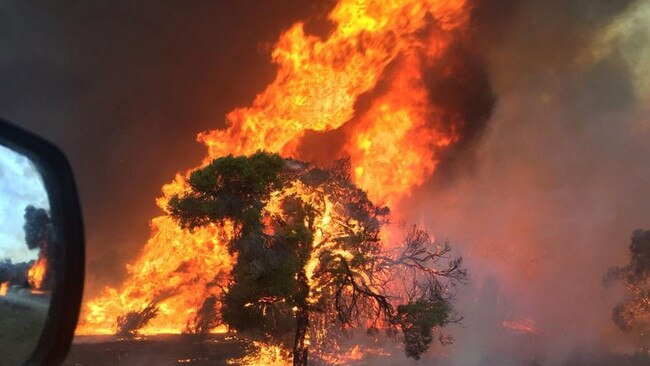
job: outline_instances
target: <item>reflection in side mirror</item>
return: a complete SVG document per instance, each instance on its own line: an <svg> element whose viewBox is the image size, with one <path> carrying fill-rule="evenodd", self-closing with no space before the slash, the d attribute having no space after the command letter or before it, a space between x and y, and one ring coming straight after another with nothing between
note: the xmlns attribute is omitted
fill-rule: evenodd
<svg viewBox="0 0 650 366"><path fill-rule="evenodd" d="M84 249L83 226L78 196L71 168L63 153L55 146L39 137L0 119L0 366L25 366L58 365L63 362L71 344L80 308L84 274Z"/></svg>
<svg viewBox="0 0 650 366"><path fill-rule="evenodd" d="M34 352L43 331L51 301L52 289L57 278L52 263L57 244L54 236L53 223L50 213L50 203L43 179L34 163L27 157L0 145L0 344L0 353L3 357L2 364L9 366L20 366Z"/></svg>

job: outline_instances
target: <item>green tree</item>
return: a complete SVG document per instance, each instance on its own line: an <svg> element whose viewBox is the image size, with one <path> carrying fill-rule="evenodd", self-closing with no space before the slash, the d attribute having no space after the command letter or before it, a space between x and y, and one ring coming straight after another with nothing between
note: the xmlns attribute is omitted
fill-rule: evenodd
<svg viewBox="0 0 650 366"><path fill-rule="evenodd" d="M349 163L343 160L326 169L282 158L275 154L259 152L249 157L224 157L215 160L205 167L192 172L188 180L189 190L171 198L168 210L182 227L190 230L204 225L231 220L236 223L237 237L229 243L229 250L238 257L221 300L221 318L229 327L238 331L259 334L266 339L292 348L294 365L306 365L308 357L307 337L318 338L324 318L333 319L341 330L365 326L370 330L383 329L404 342L407 356L417 359L428 349L434 338L432 333L449 323L458 320L453 311L449 289L465 279L467 275L460 258L449 258L450 246L436 244L426 231L410 228L399 251L386 252L380 238L380 229L386 224L389 211L387 207L376 205L351 180ZM391 293L399 276L402 291Z"/></svg>
<svg viewBox="0 0 650 366"><path fill-rule="evenodd" d="M630 262L627 266L611 268L605 278L605 283L608 285L615 282L622 283L625 289L625 294L623 299L613 310L613 320L620 329L625 332L630 332L636 329L640 334L645 336L650 327L650 231L637 230L632 233L631 242L629 246L630 256Z"/></svg>
<svg viewBox="0 0 650 366"><path fill-rule="evenodd" d="M23 227L25 234L25 242L30 250L34 250L38 249L38 261L45 260L46 265L42 283L39 284L39 290L50 290L53 283L53 259L50 254L53 247L54 232L52 220L48 211L42 208L37 208L32 205L28 205L25 209L24 217L25 221Z"/></svg>
<svg viewBox="0 0 650 366"><path fill-rule="evenodd" d="M48 211L42 208L37 208L32 205L28 205L25 209L24 217L25 221L23 228L25 232L25 242L30 250L47 248L47 246L51 243L53 234L52 222L50 217Z"/></svg>

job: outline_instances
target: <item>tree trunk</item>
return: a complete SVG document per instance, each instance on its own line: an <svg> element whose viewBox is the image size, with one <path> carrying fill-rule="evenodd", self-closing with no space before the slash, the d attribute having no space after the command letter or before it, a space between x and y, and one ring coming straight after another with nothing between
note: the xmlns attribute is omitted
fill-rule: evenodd
<svg viewBox="0 0 650 366"><path fill-rule="evenodd" d="M308 360L308 346L305 342L307 332L309 323L309 317L307 309L299 309L296 315L296 329L295 340L293 350L293 366L307 366Z"/></svg>
<svg viewBox="0 0 650 366"><path fill-rule="evenodd" d="M295 295L295 303L297 307L296 318L296 330L293 351L293 366L307 366L308 360L308 346L306 343L306 337L309 325L309 315L307 303L307 297L309 293L309 286L306 274L304 270L298 273L296 294Z"/></svg>

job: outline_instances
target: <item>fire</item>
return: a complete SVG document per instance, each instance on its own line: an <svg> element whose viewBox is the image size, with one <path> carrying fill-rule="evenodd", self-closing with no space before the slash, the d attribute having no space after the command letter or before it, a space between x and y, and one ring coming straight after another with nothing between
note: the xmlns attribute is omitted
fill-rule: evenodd
<svg viewBox="0 0 650 366"><path fill-rule="evenodd" d="M229 129L201 133L198 138L208 146L210 159L230 154L247 155L259 149L280 153L285 156L295 156L301 139L307 131L325 132L343 128L347 133L347 143L338 154L351 157L359 186L368 192L373 199L386 199L389 193L395 200L409 194L412 188L423 183L435 167L437 151L455 140L453 126L461 121L442 122L440 113L430 106L422 76L423 63L431 63L441 56L457 32L461 32L467 21L467 0L443 1L406 0L402 1L340 1L330 15L330 20L337 26L326 40L304 34L303 23L298 23L282 35L271 57L279 68L275 81L256 97L251 107L237 109L228 114ZM367 111L355 111L355 104L367 93L377 94ZM389 85L375 91L380 81ZM424 40L417 36L425 32Z"/></svg>
<svg viewBox="0 0 650 366"><path fill-rule="evenodd" d="M40 256L36 262L32 266L28 271L28 281L32 289L37 291L42 289L43 282L47 269L47 260L44 256Z"/></svg>
<svg viewBox="0 0 650 366"><path fill-rule="evenodd" d="M77 334L115 334L115 321L118 316L131 311L139 311L150 302L155 301L159 304L160 313L147 327L141 329L140 334L179 333L183 331L204 300L211 294L218 294L218 283L213 282L220 275L226 275L231 265L231 258L227 252L225 244L231 239L234 229L231 224L215 225L190 233L181 229L170 217L164 216L151 220L154 234L146 246L146 250L138 260L127 267L129 279L120 290L107 288L101 297L86 304L84 323L78 327Z"/></svg>
<svg viewBox="0 0 650 366"><path fill-rule="evenodd" d="M267 344L259 342L253 342L255 350L248 355L240 359L228 361L228 365L262 366L287 366L292 365L291 356L290 352L276 345Z"/></svg>
<svg viewBox="0 0 650 366"><path fill-rule="evenodd" d="M535 322L531 319L526 319L522 320L503 321L502 326L507 329L517 333L526 333L528 334L537 333L538 331L535 325Z"/></svg>
<svg viewBox="0 0 650 366"><path fill-rule="evenodd" d="M435 113L429 106L427 93L422 80L420 60L413 53L398 62L398 70L392 76L392 86L386 94L378 98L367 112L360 124L354 127L354 138L348 144L347 149L352 160L357 184L368 192L373 200L385 202L389 204L409 194L411 188L422 184L434 171L436 163L435 150L449 145L456 137L452 134L446 134L437 124Z"/></svg>
<svg viewBox="0 0 650 366"><path fill-rule="evenodd" d="M355 181L372 199L390 204L409 196L412 190L425 182L435 169L440 153L458 140L457 130L463 121L444 118L443 111L430 104L423 69L440 62L451 44L465 33L470 12L468 0L411 0L395 1L373 0L340 0L328 16L334 27L326 38L305 34L304 23L299 22L281 35L270 56L278 68L276 79L254 99L251 106L235 109L227 115L228 129L202 132L197 138L209 148L203 163L228 154L249 155L260 149L304 160L303 136L307 133L340 132L343 142L326 154L329 160L344 157L350 158ZM120 315L141 310L151 303L157 304L160 313L141 330L140 334L181 333L186 329L207 297L219 294L233 262L225 246L237 231L232 223L225 222L192 232L182 230L167 214L151 220L152 234L138 259L127 267L127 278L120 288L106 288L100 296L85 303L77 334L114 333L116 320ZM165 211L169 197L185 189L184 173L163 187L163 197L156 202ZM334 230L330 208L326 200L320 223L324 230ZM318 286L315 282L310 295L311 302L318 298ZM306 270L311 277L317 264L312 261ZM310 153L321 153L316 146Z"/></svg>
<svg viewBox="0 0 650 366"><path fill-rule="evenodd" d="M0 296L6 296L8 292L9 288L9 283L7 282L4 282L0 283Z"/></svg>
<svg viewBox="0 0 650 366"><path fill-rule="evenodd" d="M265 210L270 215L283 218L284 214L280 206L283 199L289 196L297 196L312 207L316 207L318 213L314 219L315 234L312 245L314 249L311 253L310 258L305 268L310 290L307 301L313 305L318 301L322 287L315 275L321 255L325 250L329 250L338 255L351 259L355 255L342 249L337 249L338 243L329 239L343 237L352 232L358 233L361 229L359 223L340 214L328 195L320 191L311 190L297 180L293 185L281 191L274 192Z"/></svg>

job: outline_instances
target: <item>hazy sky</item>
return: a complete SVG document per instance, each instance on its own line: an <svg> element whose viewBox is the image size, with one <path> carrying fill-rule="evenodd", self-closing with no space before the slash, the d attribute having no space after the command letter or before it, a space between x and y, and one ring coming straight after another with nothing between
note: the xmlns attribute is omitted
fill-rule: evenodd
<svg viewBox="0 0 650 366"><path fill-rule="evenodd" d="M37 250L32 251L28 249L24 239L24 233L23 228L24 220L23 216L25 207L31 204L41 208L49 209L49 202L45 188L40 175L29 159L0 145L0 261L9 258L15 263L36 259L38 252Z"/></svg>

